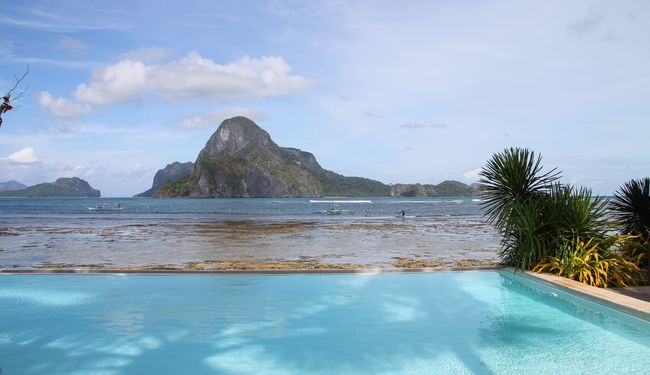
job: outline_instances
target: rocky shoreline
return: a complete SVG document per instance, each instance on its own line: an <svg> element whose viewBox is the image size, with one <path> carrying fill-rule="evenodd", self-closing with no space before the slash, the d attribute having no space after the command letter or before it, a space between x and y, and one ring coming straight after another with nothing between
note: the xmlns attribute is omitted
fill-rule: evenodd
<svg viewBox="0 0 650 375"><path fill-rule="evenodd" d="M117 267L99 264L46 264L34 267L0 268L0 273L178 273L203 273L258 272L299 273L338 272L349 273L398 272L475 270L496 269L501 268L500 264L491 260L463 259L453 262L446 262L439 260L400 258L393 262L376 267L369 264L345 263L299 262L284 261L272 262L242 262L220 261L206 261L175 265L171 264L127 267Z"/></svg>

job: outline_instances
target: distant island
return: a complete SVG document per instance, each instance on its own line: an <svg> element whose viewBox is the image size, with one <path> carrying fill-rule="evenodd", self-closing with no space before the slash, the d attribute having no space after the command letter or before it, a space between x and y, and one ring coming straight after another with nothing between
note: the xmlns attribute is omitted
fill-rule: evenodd
<svg viewBox="0 0 650 375"><path fill-rule="evenodd" d="M77 177L71 178L60 178L52 183L43 183L27 187L23 186L21 189L0 191L0 197L101 197L100 191L92 188L86 181Z"/></svg>
<svg viewBox="0 0 650 375"><path fill-rule="evenodd" d="M179 161L166 165L165 168L158 170L154 177L152 187L146 191L133 196L136 197L153 197L156 192L168 182L174 182L192 173L194 166L193 162L180 163Z"/></svg>
<svg viewBox="0 0 650 375"><path fill-rule="evenodd" d="M437 185L406 184L388 185L376 180L360 177L347 177L325 169L320 166L313 154L294 148L280 147L273 141L268 133L246 117L235 117L223 121L198 155L195 163L183 163L175 162L158 171L155 176L152 188L135 196L164 198L175 197L267 197L378 196L463 196L476 194L476 188L457 181L445 181Z"/></svg>
<svg viewBox="0 0 650 375"><path fill-rule="evenodd" d="M0 192L8 191L21 190L26 188L27 186L19 182L12 180L10 181L4 182L0 182Z"/></svg>
<svg viewBox="0 0 650 375"><path fill-rule="evenodd" d="M479 195L478 184L468 185L458 181L452 180L448 180L436 185L422 184L396 184L391 186L390 195L394 197L425 197L448 196L464 196Z"/></svg>

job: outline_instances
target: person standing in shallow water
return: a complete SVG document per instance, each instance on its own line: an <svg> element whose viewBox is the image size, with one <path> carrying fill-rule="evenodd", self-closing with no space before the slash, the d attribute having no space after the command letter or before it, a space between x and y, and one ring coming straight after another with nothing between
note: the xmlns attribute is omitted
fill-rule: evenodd
<svg viewBox="0 0 650 375"><path fill-rule="evenodd" d="M405 219L405 212L403 209L401 212L401 216L404 221Z"/></svg>

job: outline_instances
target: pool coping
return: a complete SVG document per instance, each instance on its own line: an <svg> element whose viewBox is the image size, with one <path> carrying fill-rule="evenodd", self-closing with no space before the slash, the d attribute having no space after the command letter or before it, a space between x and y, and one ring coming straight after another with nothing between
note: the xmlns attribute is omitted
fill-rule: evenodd
<svg viewBox="0 0 650 375"><path fill-rule="evenodd" d="M501 268L501 272L508 272L527 279L532 280L541 284L555 288L594 303L626 313L646 321L650 321L650 303L636 298L620 294L615 291L605 288L600 288L581 283L567 278L547 273L536 273L529 271L515 271L513 267Z"/></svg>
<svg viewBox="0 0 650 375"><path fill-rule="evenodd" d="M212 275L245 274L267 274L271 275L275 274L279 275L286 274L371 274L394 273L424 273L447 272L472 271L496 271L503 268L497 265L495 266L473 267L450 267L446 268L438 267L410 268L367 268L345 269L279 269L239 270L235 269L231 270L204 270L182 269L131 269L109 268L99 268L95 269L87 268L20 268L4 269L0 268L0 274L94 274L151 274L155 275L174 274L201 274Z"/></svg>

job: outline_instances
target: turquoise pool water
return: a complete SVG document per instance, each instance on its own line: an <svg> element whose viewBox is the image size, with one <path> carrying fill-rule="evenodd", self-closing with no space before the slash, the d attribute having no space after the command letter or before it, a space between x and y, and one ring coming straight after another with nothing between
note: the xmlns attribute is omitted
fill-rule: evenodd
<svg viewBox="0 0 650 375"><path fill-rule="evenodd" d="M650 323L570 297L564 294L499 272L451 272L439 273L360 275L108 275L0 275L0 366L2 375L27 374L97 374L407 374L638 373L645 373L650 367Z"/></svg>

